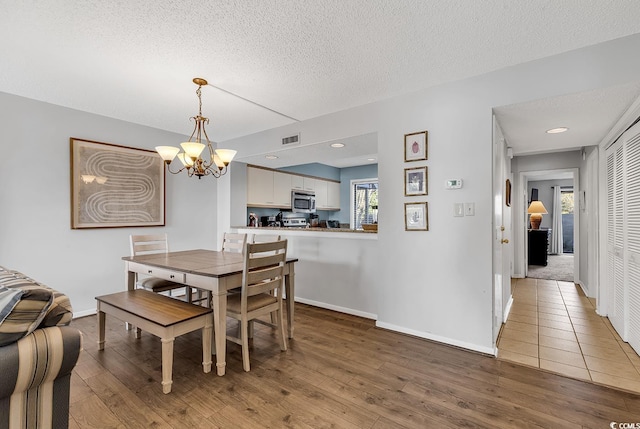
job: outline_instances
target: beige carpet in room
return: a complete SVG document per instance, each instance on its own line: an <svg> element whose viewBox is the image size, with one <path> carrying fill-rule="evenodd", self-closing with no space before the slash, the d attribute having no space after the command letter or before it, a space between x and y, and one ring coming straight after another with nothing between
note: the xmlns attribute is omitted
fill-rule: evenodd
<svg viewBox="0 0 640 429"><path fill-rule="evenodd" d="M547 279L573 282L574 262L574 254L563 254L561 255L548 255L548 262L547 266L531 265L528 266L528 270L527 277L539 279Z"/></svg>

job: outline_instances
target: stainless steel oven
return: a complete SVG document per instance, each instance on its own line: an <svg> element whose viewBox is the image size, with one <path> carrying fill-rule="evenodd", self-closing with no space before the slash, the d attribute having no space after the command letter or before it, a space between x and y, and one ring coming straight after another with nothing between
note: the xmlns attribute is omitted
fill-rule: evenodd
<svg viewBox="0 0 640 429"><path fill-rule="evenodd" d="M291 202L292 212L297 213L315 213L316 209L315 192L311 191L296 190L292 190L292 198Z"/></svg>

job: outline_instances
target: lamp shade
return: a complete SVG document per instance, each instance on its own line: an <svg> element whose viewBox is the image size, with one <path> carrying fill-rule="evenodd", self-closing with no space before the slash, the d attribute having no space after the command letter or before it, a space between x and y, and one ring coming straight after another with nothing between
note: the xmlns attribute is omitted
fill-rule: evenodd
<svg viewBox="0 0 640 429"><path fill-rule="evenodd" d="M531 215L530 220L532 229L536 230L539 229L542 219L542 215L548 213L542 202L538 200L534 200L536 201L532 201L528 209L528 213Z"/></svg>
<svg viewBox="0 0 640 429"><path fill-rule="evenodd" d="M547 214L548 212L541 201L532 201L528 209L528 214Z"/></svg>

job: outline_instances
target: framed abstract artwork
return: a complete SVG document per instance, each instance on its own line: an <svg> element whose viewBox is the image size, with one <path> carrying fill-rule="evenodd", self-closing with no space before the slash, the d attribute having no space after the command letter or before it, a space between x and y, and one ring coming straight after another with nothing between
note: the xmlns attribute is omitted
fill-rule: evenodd
<svg viewBox="0 0 640 429"><path fill-rule="evenodd" d="M428 231L428 207L427 202L419 202L417 203L405 203L405 231Z"/></svg>
<svg viewBox="0 0 640 429"><path fill-rule="evenodd" d="M71 229L154 226L165 226L165 170L161 157L154 151L80 139L71 137L70 142L71 168Z"/></svg>
<svg viewBox="0 0 640 429"><path fill-rule="evenodd" d="M428 142L427 138L428 132L425 131L415 133L405 134L404 138L405 154L405 162L427 160L428 156L427 152Z"/></svg>
<svg viewBox="0 0 640 429"><path fill-rule="evenodd" d="M424 195L428 195L427 167L425 165L424 167L408 168L405 169L405 186L404 192L405 196Z"/></svg>

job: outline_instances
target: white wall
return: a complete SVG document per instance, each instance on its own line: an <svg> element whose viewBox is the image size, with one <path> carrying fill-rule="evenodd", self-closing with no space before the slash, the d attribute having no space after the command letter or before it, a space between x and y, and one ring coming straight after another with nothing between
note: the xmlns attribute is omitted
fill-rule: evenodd
<svg viewBox="0 0 640 429"><path fill-rule="evenodd" d="M70 230L70 137L74 137L141 148L153 149L155 145L174 145L184 140L185 136L61 107L0 92L0 149L0 265L20 271L69 295L75 313L85 314L95 310L95 296L121 290L125 287L124 264L120 258L129 254L128 236L133 233L168 232L172 251L195 247L210 248L215 245L216 201L216 180L210 178L201 180L166 174L166 227Z"/></svg>
<svg viewBox="0 0 640 429"><path fill-rule="evenodd" d="M476 77L225 142L224 146L239 150L243 156L269 151L280 146L280 138L290 132L304 132L305 142L317 142L378 131L380 198L378 245L379 261L370 292L377 302L378 325L486 352L492 354L492 107L620 84L638 79L640 35L630 37ZM76 310L94 309L94 295L121 289L124 282L121 256L127 254L127 236L137 229L69 230L69 164L68 139L72 136L132 146L151 148L159 144L173 144L183 136L1 94L0 139L3 152L0 168L0 264L17 269L69 293ZM167 181L167 229L174 249L193 247L216 248L216 236L229 220L218 222L216 211L231 219L229 201L217 197L216 180L168 176ZM408 198L403 195L403 169L411 165L403 162L403 134L427 129L429 136L429 196ZM430 232L404 232L403 203L422 199L428 201ZM453 218L453 202L475 202L475 217ZM457 191L444 190L444 181L450 178L463 178L465 187Z"/></svg>
<svg viewBox="0 0 640 429"><path fill-rule="evenodd" d="M223 143L248 155L278 148L282 134L304 132L305 142L312 143L378 131L380 198L378 244L380 265L370 292L377 297L378 325L491 353L493 349L492 332L492 107L624 83L638 79L633 70L640 66L640 58L635 53L640 46L640 35L525 64L463 81L437 87L225 142ZM403 134L425 129L429 132L429 195L425 198L408 198L403 196L403 169L411 165L403 162ZM403 203L425 199L429 205L430 232L404 232ZM475 217L453 218L453 202L475 202ZM457 191L444 190L444 181L450 178L463 178L464 187Z"/></svg>

